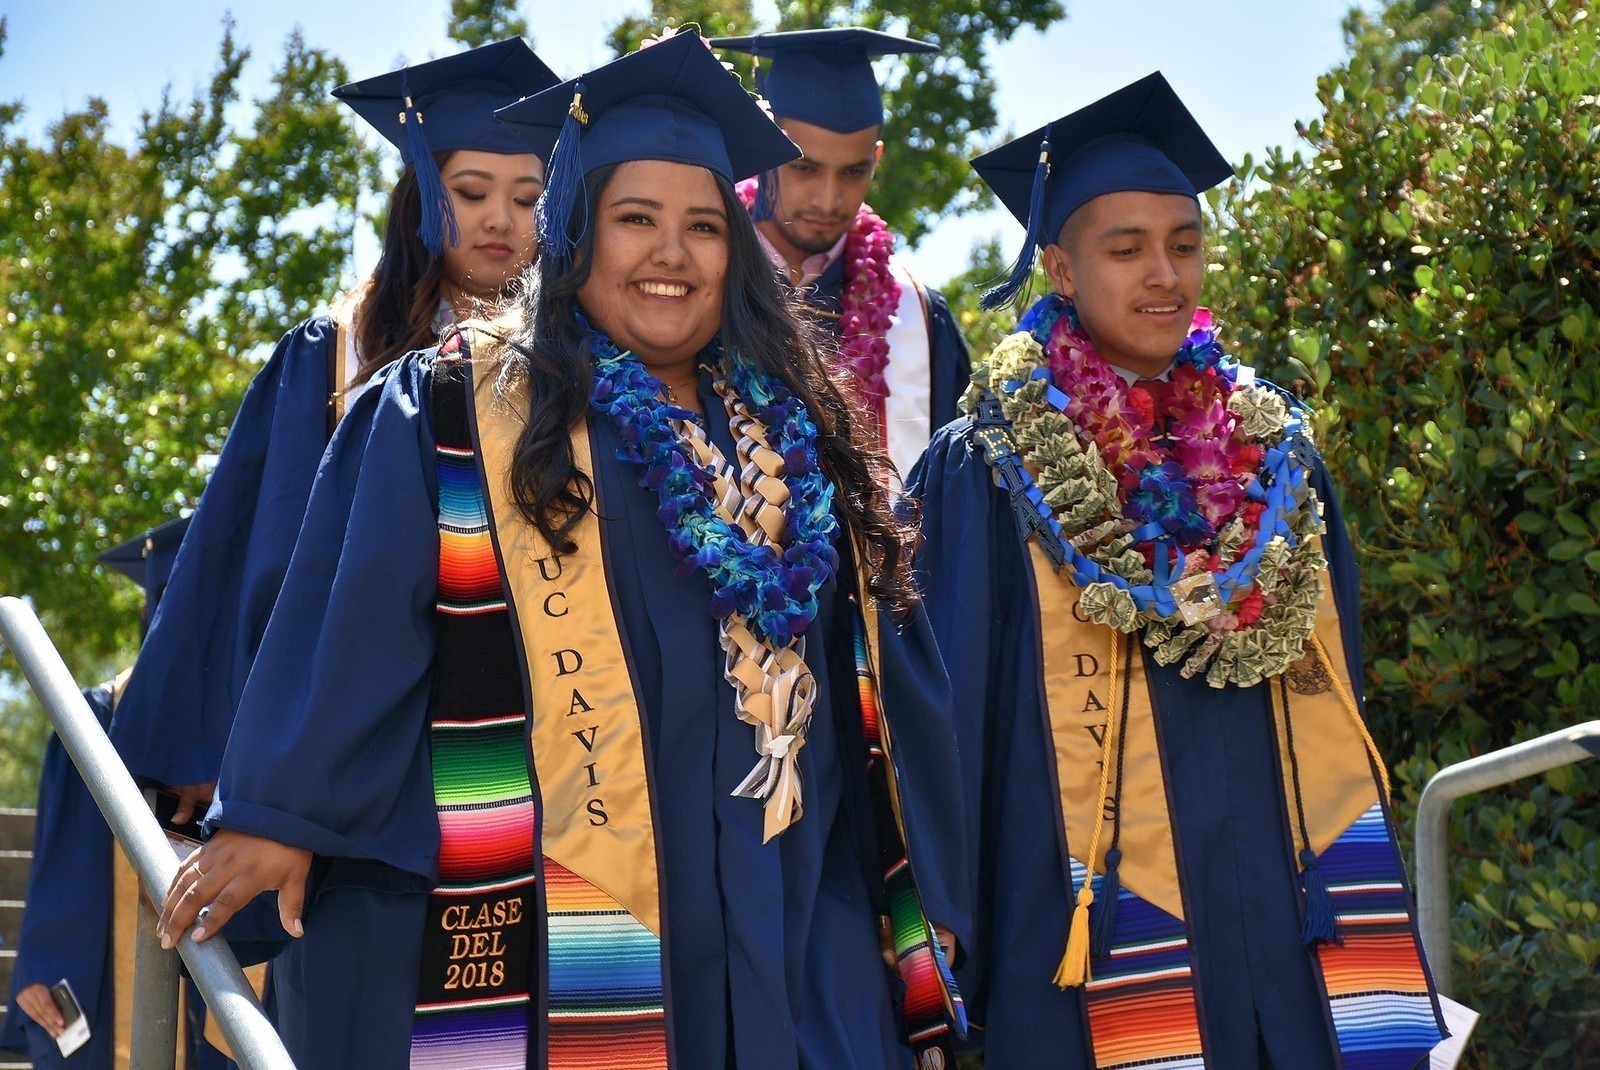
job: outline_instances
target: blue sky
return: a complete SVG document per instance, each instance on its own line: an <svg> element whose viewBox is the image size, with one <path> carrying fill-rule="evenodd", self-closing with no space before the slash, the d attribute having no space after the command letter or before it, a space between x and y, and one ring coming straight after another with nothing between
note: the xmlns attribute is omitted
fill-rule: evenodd
<svg viewBox="0 0 1600 1070"><path fill-rule="evenodd" d="M1042 33L1027 29L990 52L1003 125L1013 133L1029 130L1151 71L1163 71L1230 161L1296 142L1294 122L1316 116L1315 80L1343 58L1339 25L1352 0L1067 0L1068 17ZM27 108L21 132L36 137L51 120L95 95L108 101L116 131L130 133L142 111L157 106L166 85L181 99L203 88L213 70L228 4L212 0L150 0L138 4L102 0L30 0L7 11L8 39L0 67L0 99L21 99ZM246 99L261 93L290 31L299 26L310 43L338 53L356 78L455 49L444 35L446 0L235 0L236 41L254 51L243 80ZM622 17L646 9L645 0L524 0L521 6L540 55L561 75L575 74L607 58L603 35ZM961 269L973 244L996 233L1010 246L1021 241L1021 230L1001 211L944 220L911 256L913 270L937 284ZM363 241L356 271L369 269L377 247Z"/></svg>

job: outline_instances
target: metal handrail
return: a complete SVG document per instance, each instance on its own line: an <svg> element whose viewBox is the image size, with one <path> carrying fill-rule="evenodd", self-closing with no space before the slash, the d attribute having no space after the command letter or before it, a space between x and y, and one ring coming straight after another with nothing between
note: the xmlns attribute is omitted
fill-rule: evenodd
<svg viewBox="0 0 1600 1070"><path fill-rule="evenodd" d="M1452 990L1450 974L1453 955L1447 852L1449 807L1462 797L1600 755L1600 719L1554 732L1443 768L1432 777L1421 794L1416 817L1417 886L1420 932L1426 955L1439 991L1447 996Z"/></svg>
<svg viewBox="0 0 1600 1070"><path fill-rule="evenodd" d="M162 903L178 867L176 856L127 770L83 698L68 669L31 607L19 598L0 597L0 640L11 649L66 749L154 903ZM294 1065L256 998L226 940L214 937L198 945L185 933L177 949L231 1047L236 1062L245 1070L294 1070Z"/></svg>

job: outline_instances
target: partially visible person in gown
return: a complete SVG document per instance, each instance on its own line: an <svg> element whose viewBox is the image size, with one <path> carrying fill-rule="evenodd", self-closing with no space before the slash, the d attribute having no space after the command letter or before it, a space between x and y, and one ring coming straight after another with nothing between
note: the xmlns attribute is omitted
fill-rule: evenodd
<svg viewBox="0 0 1600 1070"><path fill-rule="evenodd" d="M956 762L945 675L909 582L908 539L880 483L886 467L765 258L732 183L795 157L796 149L692 32L673 36L505 110L506 119L529 138L560 132L540 210L541 248L530 290L515 315L462 330L437 350L408 356L358 401L335 435L226 752L207 843L180 870L161 922L165 940L210 938L242 903L275 888L283 927L296 937L275 971L282 1034L301 1068L367 1066L862 1069L945 1065L965 1018L946 965L968 926Z"/></svg>
<svg viewBox="0 0 1600 1070"><path fill-rule="evenodd" d="M0 1029L0 1048L26 1057L36 1070L113 1070L127 1065L132 1029L134 943L139 893L137 875L115 844L110 828L58 736L47 740L41 771L31 863L22 919L16 938L10 1004ZM188 519L170 522L101 554L100 561L145 589L140 632L162 597ZM206 1009L192 986L185 984L177 1044L182 1066L203 1070L223 1070L233 1065L224 1046L214 1046L215 1028L208 1034ZM68 1057L54 1041L67 1024L49 989L63 979L69 984L90 1029L89 1041ZM127 673L83 691L83 697L103 729L110 726Z"/></svg>
<svg viewBox="0 0 1600 1070"><path fill-rule="evenodd" d="M899 240L867 202L874 185L906 178L905 172L879 174L886 111L873 60L881 56L930 55L939 51L934 44L858 27L832 27L713 39L712 45L756 56L756 89L766 98L779 125L805 155L742 186L766 250L813 315L838 342L840 358L874 420L874 430L902 476L907 475L933 433L951 419L971 377L967 345L943 294L914 277L905 258L894 254Z"/></svg>

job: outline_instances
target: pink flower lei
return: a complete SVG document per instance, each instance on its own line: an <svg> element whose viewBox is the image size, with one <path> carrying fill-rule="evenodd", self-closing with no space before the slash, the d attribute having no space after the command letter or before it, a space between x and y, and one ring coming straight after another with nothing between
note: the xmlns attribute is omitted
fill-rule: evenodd
<svg viewBox="0 0 1600 1070"><path fill-rule="evenodd" d="M1208 544L1225 525L1250 508L1245 490L1263 459L1263 446L1250 440L1227 403L1235 385L1223 368L1211 315L1204 307L1195 310L1189 335L1172 368L1168 384L1129 385L1099 353L1068 305L1054 322L1044 346L1054 383L1072 400L1065 410L1085 441L1097 444L1102 460L1122 487L1125 506L1132 506L1156 479L1160 491L1181 490L1182 495L1164 494L1162 513L1169 531L1181 532L1178 543L1188 550ZM1158 423L1166 425L1168 435L1158 433Z"/></svg>
<svg viewBox="0 0 1600 1070"><path fill-rule="evenodd" d="M860 392L861 399L871 411L881 434L883 427L885 401L890 393L883 373L889 361L889 347L886 336L901 297L901 288L889 265L896 241L883 220L865 203L846 232L843 254L846 283L840 305L841 340L838 351ZM737 184L738 193L747 210L755 203L760 180L751 178Z"/></svg>

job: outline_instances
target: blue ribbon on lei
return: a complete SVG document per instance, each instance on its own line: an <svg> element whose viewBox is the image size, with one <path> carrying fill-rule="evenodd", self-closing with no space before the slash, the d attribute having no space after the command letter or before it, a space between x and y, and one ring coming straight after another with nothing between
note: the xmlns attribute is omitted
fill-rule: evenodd
<svg viewBox="0 0 1600 1070"><path fill-rule="evenodd" d="M780 379L751 367L735 354L728 360L714 341L712 348L734 393L745 401L766 431L768 443L783 459L790 498L786 506L787 546L752 544L742 530L717 516L713 503L715 473L697 464L672 421L700 420L693 411L661 401L663 386L631 352L621 350L604 332L585 322L580 312L578 319L589 330L594 369L590 406L608 418L623 440L617 456L640 467L639 485L657 492L658 511L681 576L699 568L713 583L709 611L717 619L740 613L756 636L780 650L805 631L818 612L818 593L837 571L839 525L832 513L834 487L818 465L817 430L804 405Z"/></svg>

